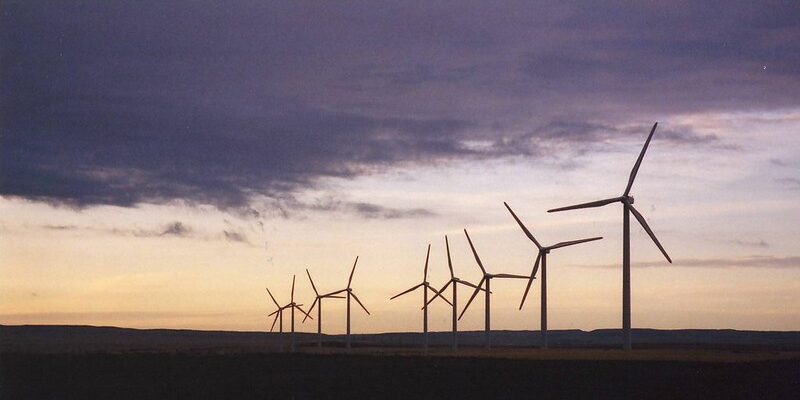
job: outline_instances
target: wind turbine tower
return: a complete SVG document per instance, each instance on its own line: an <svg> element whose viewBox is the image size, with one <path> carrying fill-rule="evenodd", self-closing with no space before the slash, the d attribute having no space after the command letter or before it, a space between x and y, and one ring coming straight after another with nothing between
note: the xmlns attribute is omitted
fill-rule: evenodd
<svg viewBox="0 0 800 400"><path fill-rule="evenodd" d="M631 349L631 308L630 277L630 213L634 216L667 260L671 263L671 259L660 243L642 215L633 205L635 200L630 194L635 179L646 151L657 127L657 121L653 126L647 138L636 162L631 171L627 185L622 196L569 206L548 210L548 212L555 212L578 209L599 207L618 202L623 205L623 272L622 320L623 332L623 347L626 351Z"/></svg>
<svg viewBox="0 0 800 400"><path fill-rule="evenodd" d="M490 305L491 291L490 284L492 279L496 278L511 279L530 279L526 276L502 273L498 274L492 274L487 272L468 234L466 228L464 231L475 259L483 274L483 276L466 305L458 319L460 319L466 311L473 300L481 289L482 287L485 291L485 335L484 333L485 346L487 349L491 347L491 340L490 336L491 332L490 321L490 313L491 309ZM485 282L485 288L483 286Z"/></svg>
<svg viewBox="0 0 800 400"><path fill-rule="evenodd" d="M424 350L427 354L429 348L428 327L428 290L433 291L435 299L438 296L448 303L452 305L450 302L443 297L439 296L440 292L433 288L427 280L428 266L431 246L428 244L424 268L424 273L422 282L390 298L391 300L411 292L419 288L423 288L423 305L422 309L423 313Z"/></svg>
<svg viewBox="0 0 800 400"><path fill-rule="evenodd" d="M538 250L537 257L522 299L519 308L521 310L533 281L534 280L541 261L541 310L540 315L541 321L540 330L541 328L542 348L548 348L547 332L547 256L551 250L583 243L602 239L602 237L595 237L570 241L560 242L550 246L542 246L535 238L525 225L521 221L507 203L503 203L519 225L525 234L534 244Z"/></svg>

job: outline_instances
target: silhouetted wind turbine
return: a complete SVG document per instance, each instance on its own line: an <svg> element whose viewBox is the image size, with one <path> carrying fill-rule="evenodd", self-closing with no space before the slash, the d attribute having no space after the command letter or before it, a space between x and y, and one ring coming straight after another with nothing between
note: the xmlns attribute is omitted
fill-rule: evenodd
<svg viewBox="0 0 800 400"><path fill-rule="evenodd" d="M490 337L490 297L491 293L490 284L492 278L529 279L528 276L500 273L502 274L491 274L486 271L465 228L464 231L475 259L483 274L482 278L462 312L458 319L460 319L466 311L471 303L478 293L485 282L485 347L489 348L491 346Z"/></svg>
<svg viewBox="0 0 800 400"><path fill-rule="evenodd" d="M437 290L432 287L427 280L428 265L431 245L428 244L426 257L424 267L424 274L423 281L419 284L412 287L390 298L392 300L403 295L411 292L421 287L423 288L423 321L424 343L424 349L426 353L429 347L428 332L428 290L433 291L435 295L434 298L440 294ZM441 297L443 300L452 305L449 301Z"/></svg>
<svg viewBox="0 0 800 400"><path fill-rule="evenodd" d="M556 212L577 209L598 207L617 202L622 203L623 207L623 289L622 320L625 350L631 350L631 329L630 264L630 214L632 213L668 261L673 262L656 237L644 218L633 206L634 198L630 196L630 192L648 146L657 127L657 121L653 126L636 162L631 171L626 188L622 196L548 210L548 212Z"/></svg>
<svg viewBox="0 0 800 400"><path fill-rule="evenodd" d="M272 314L278 313L278 317L281 321L281 333L282 331L282 311L286 309L290 309L291 315L291 337L290 339L291 351L295 351L295 325L294 310L297 309L308 317L311 316L302 309L302 304L298 304L294 302L295 277L293 274L290 302L283 306L279 306L279 309ZM275 300L268 288L267 290L270 296L275 303L278 304Z"/></svg>
<svg viewBox="0 0 800 400"><path fill-rule="evenodd" d="M371 315L352 290L351 285L354 273L358 260L358 255L356 258L349 277L347 287L343 289L326 294L328 296L335 295L341 293L346 292L347 307L346 330L346 346L348 350L351 349L351 317L350 319L351 314L350 309L351 297L361 306L368 315Z"/></svg>
<svg viewBox="0 0 800 400"><path fill-rule="evenodd" d="M459 283L479 290L484 290L479 287L467 281L461 279L455 276L450 255L449 244L447 236L445 235L446 248L447 256L447 260L451 278L427 303L428 304L434 301L437 297L441 296L443 298L442 294L449 285L453 284L452 297L452 303L450 303L452 310L452 322L453 338L452 347L454 350L458 348L457 299L457 287Z"/></svg>
<svg viewBox="0 0 800 400"><path fill-rule="evenodd" d="M336 298L341 299L345 297L341 296L337 296L332 294L326 294L320 295L315 286L312 278L311 277L310 273L307 268L306 271L312 287L316 295L315 299L310 308L308 312L311 313L315 307L318 307L318 320L317 318L318 326L318 331L317 342L318 348L322 348L322 334L321 330L322 326L321 322L322 318L322 299L327 298ZM303 323L310 316L306 315L303 320Z"/></svg>
<svg viewBox="0 0 800 400"><path fill-rule="evenodd" d="M279 332L281 333L283 332L282 327L282 312L284 307L280 306L274 297L271 293L267 287L266 289L270 297L276 306L277 310L267 315L270 316L275 315L275 318L271 327L270 332L273 332L276 322L280 321L279 328Z"/></svg>
<svg viewBox="0 0 800 400"><path fill-rule="evenodd" d="M559 248L578 244L602 239L602 237L595 237L570 241L560 242L550 246L543 246L539 243L506 202L503 203L519 225L527 237L534 243L538 250L537 257L526 288L520 304L519 309L521 310L541 262L542 277L541 282L541 311L540 315L541 321L542 348L548 348L547 333L547 256L551 250Z"/></svg>

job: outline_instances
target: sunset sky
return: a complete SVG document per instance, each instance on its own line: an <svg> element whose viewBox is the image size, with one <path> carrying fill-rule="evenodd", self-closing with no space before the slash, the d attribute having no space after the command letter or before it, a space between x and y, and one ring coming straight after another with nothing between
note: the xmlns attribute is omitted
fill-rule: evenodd
<svg viewBox="0 0 800 400"><path fill-rule="evenodd" d="M361 256L352 286L373 315L353 309L354 333L421 330L421 293L389 301L389 297L421 281L427 243L432 243L430 282L438 287L448 279L443 235L449 236L456 274L475 283L481 278L462 231L466 227L489 271L529 275L536 252L502 204L507 201L542 243L604 235L603 240L555 251L548 259L549 329L621 327L621 206L548 214L550 208L621 195L651 125L660 122L631 194L675 263L668 265L642 229L632 223L632 318L634 327L800 330L800 5L796 2L406 2L92 2L3 1L0 5L0 324L78 324L197 329L266 330L274 309L264 287L287 303L293 274L297 275L296 299L307 306L314 300L305 267L323 292L344 288L354 257ZM522 312L518 308L525 281L492 281L493 329L539 329L539 286L537 280ZM324 331L344 332L344 302L327 301ZM431 308L431 330L450 329L449 306L440 302ZM477 302L466 312L460 329L483 329L483 302ZM306 322L300 330L315 331L317 324Z"/></svg>

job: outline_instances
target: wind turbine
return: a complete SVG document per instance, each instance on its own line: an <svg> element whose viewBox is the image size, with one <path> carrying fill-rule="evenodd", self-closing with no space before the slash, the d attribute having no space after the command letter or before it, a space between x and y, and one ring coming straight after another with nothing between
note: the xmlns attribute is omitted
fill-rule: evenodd
<svg viewBox="0 0 800 400"><path fill-rule="evenodd" d="M636 162L631 171L626 188L622 196L564 207L548 210L548 212L556 212L576 209L600 207L611 203L620 202L623 206L623 280L622 317L624 349L631 350L631 313L630 280L630 214L632 213L667 260L672 264L672 261L641 214L633 207L634 199L630 194L632 186L649 144L657 127L657 121L650 132Z"/></svg>
<svg viewBox="0 0 800 400"><path fill-rule="evenodd" d="M317 344L318 348L322 348L322 331L321 333L322 325L321 321L322 319L322 299L327 298L336 298L341 299L345 296L339 296L331 294L330 293L326 294L320 295L315 286L312 278L311 277L310 273L307 268L306 271L312 287L316 295L315 299L310 308L308 314L304 317L303 322L308 318L315 307L317 307L318 313L318 317L317 321L318 329Z"/></svg>
<svg viewBox="0 0 800 400"><path fill-rule="evenodd" d="M270 332L273 332L276 322L280 321L279 328L279 332L283 334L282 313L284 307L280 306L274 297L271 293L267 287L266 289L270 297L276 306L277 310L267 315L270 316L275 315L275 319L274 319L271 327Z"/></svg>
<svg viewBox="0 0 800 400"><path fill-rule="evenodd" d="M351 285L354 273L358 260L358 255L356 258L349 277L347 287L344 289L338 290L327 294L324 296L329 296L336 295L340 293L346 292L347 315L346 322L346 347L348 350L351 349L351 317L350 319L351 314L350 309L351 297L361 306L368 315L371 315L352 290Z"/></svg>
<svg viewBox="0 0 800 400"><path fill-rule="evenodd" d="M470 238L465 228L464 231L475 259L483 274L483 276L473 293L458 319L460 319L466 311L473 300L477 295L485 281L485 347L489 349L491 345L490 340L490 297L491 293L490 286L491 279L496 278L523 279L529 279L528 276L500 273L502 274L491 274L486 271Z"/></svg>
<svg viewBox="0 0 800 400"><path fill-rule="evenodd" d="M539 243L506 202L503 203L519 225L527 237L534 243L538 250L538 254L519 308L521 310L538 269L541 260L541 310L540 315L541 321L541 325L542 348L548 348L547 331L547 255L551 250L559 248L602 239L602 237L595 237L570 241L560 242L550 246L543 246Z"/></svg>
<svg viewBox="0 0 800 400"><path fill-rule="evenodd" d="M442 293L443 293L449 285L453 284L452 293L452 303L450 303L452 310L452 322L453 338L452 347L454 350L458 348L457 299L457 287L459 283L479 290L484 290L479 287L467 281L461 279L455 276L450 255L449 244L447 236L445 235L446 248L448 265L450 271L451 279L425 304L429 304L432 302L438 297L443 297Z"/></svg>
<svg viewBox="0 0 800 400"><path fill-rule="evenodd" d="M295 348L295 322L294 313L295 309L297 309L308 317L311 316L302 309L302 304L298 304L294 302L295 277L293 274L290 302L283 306L279 306L279 309L271 314L278 314L277 318L281 320L281 333L282 331L282 312L286 309L290 309L291 315L291 339L290 343L291 347L291 351L294 352ZM278 303L272 295L268 288L267 290L270 296L277 306Z"/></svg>
<svg viewBox="0 0 800 400"><path fill-rule="evenodd" d="M392 300L403 295L411 292L421 287L423 288L423 321L424 343L424 349L427 354L429 345L428 334L428 290L433 291L435 295L434 298L440 295L440 292L433 288L427 280L428 265L431 245L428 244L424 268L424 274L423 281L419 284L412 287L390 298ZM440 296L443 300L452 305L448 300Z"/></svg>

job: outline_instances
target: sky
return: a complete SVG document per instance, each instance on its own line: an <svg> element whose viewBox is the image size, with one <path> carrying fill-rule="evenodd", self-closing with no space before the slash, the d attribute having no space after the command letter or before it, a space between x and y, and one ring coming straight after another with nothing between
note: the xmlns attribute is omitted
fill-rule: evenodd
<svg viewBox="0 0 800 400"><path fill-rule="evenodd" d="M603 235L602 240L554 251L548 258L549 329L619 328L621 324L621 206L548 214L546 209L620 195L652 124L659 124L632 190L636 204L674 261L669 265L639 225L631 225L633 327L800 330L800 22L797 2L336 2L59 2L11 0L0 3L0 324L81 324L152 328L266 330L274 307L265 288L286 304L296 275L296 301L308 307L314 299L306 268L321 291L344 289L354 258L360 256L352 287L373 315L353 308L354 333L421 330L421 291L390 301L389 297L421 282L427 244L432 244L429 281L438 288L448 279L444 239L449 238L456 275L476 283L481 276L462 231L465 227L489 272L529 275L536 252L503 205L506 200L542 243ZM539 280L522 309L517 310L526 281L493 281L492 325L493 329L539 329ZM345 331L344 303L326 301L323 330L331 334ZM460 329L483 329L483 301L473 303L460 321ZM430 329L449 330L451 321L447 304L431 305ZM316 323L307 321L299 330L316 331Z"/></svg>

